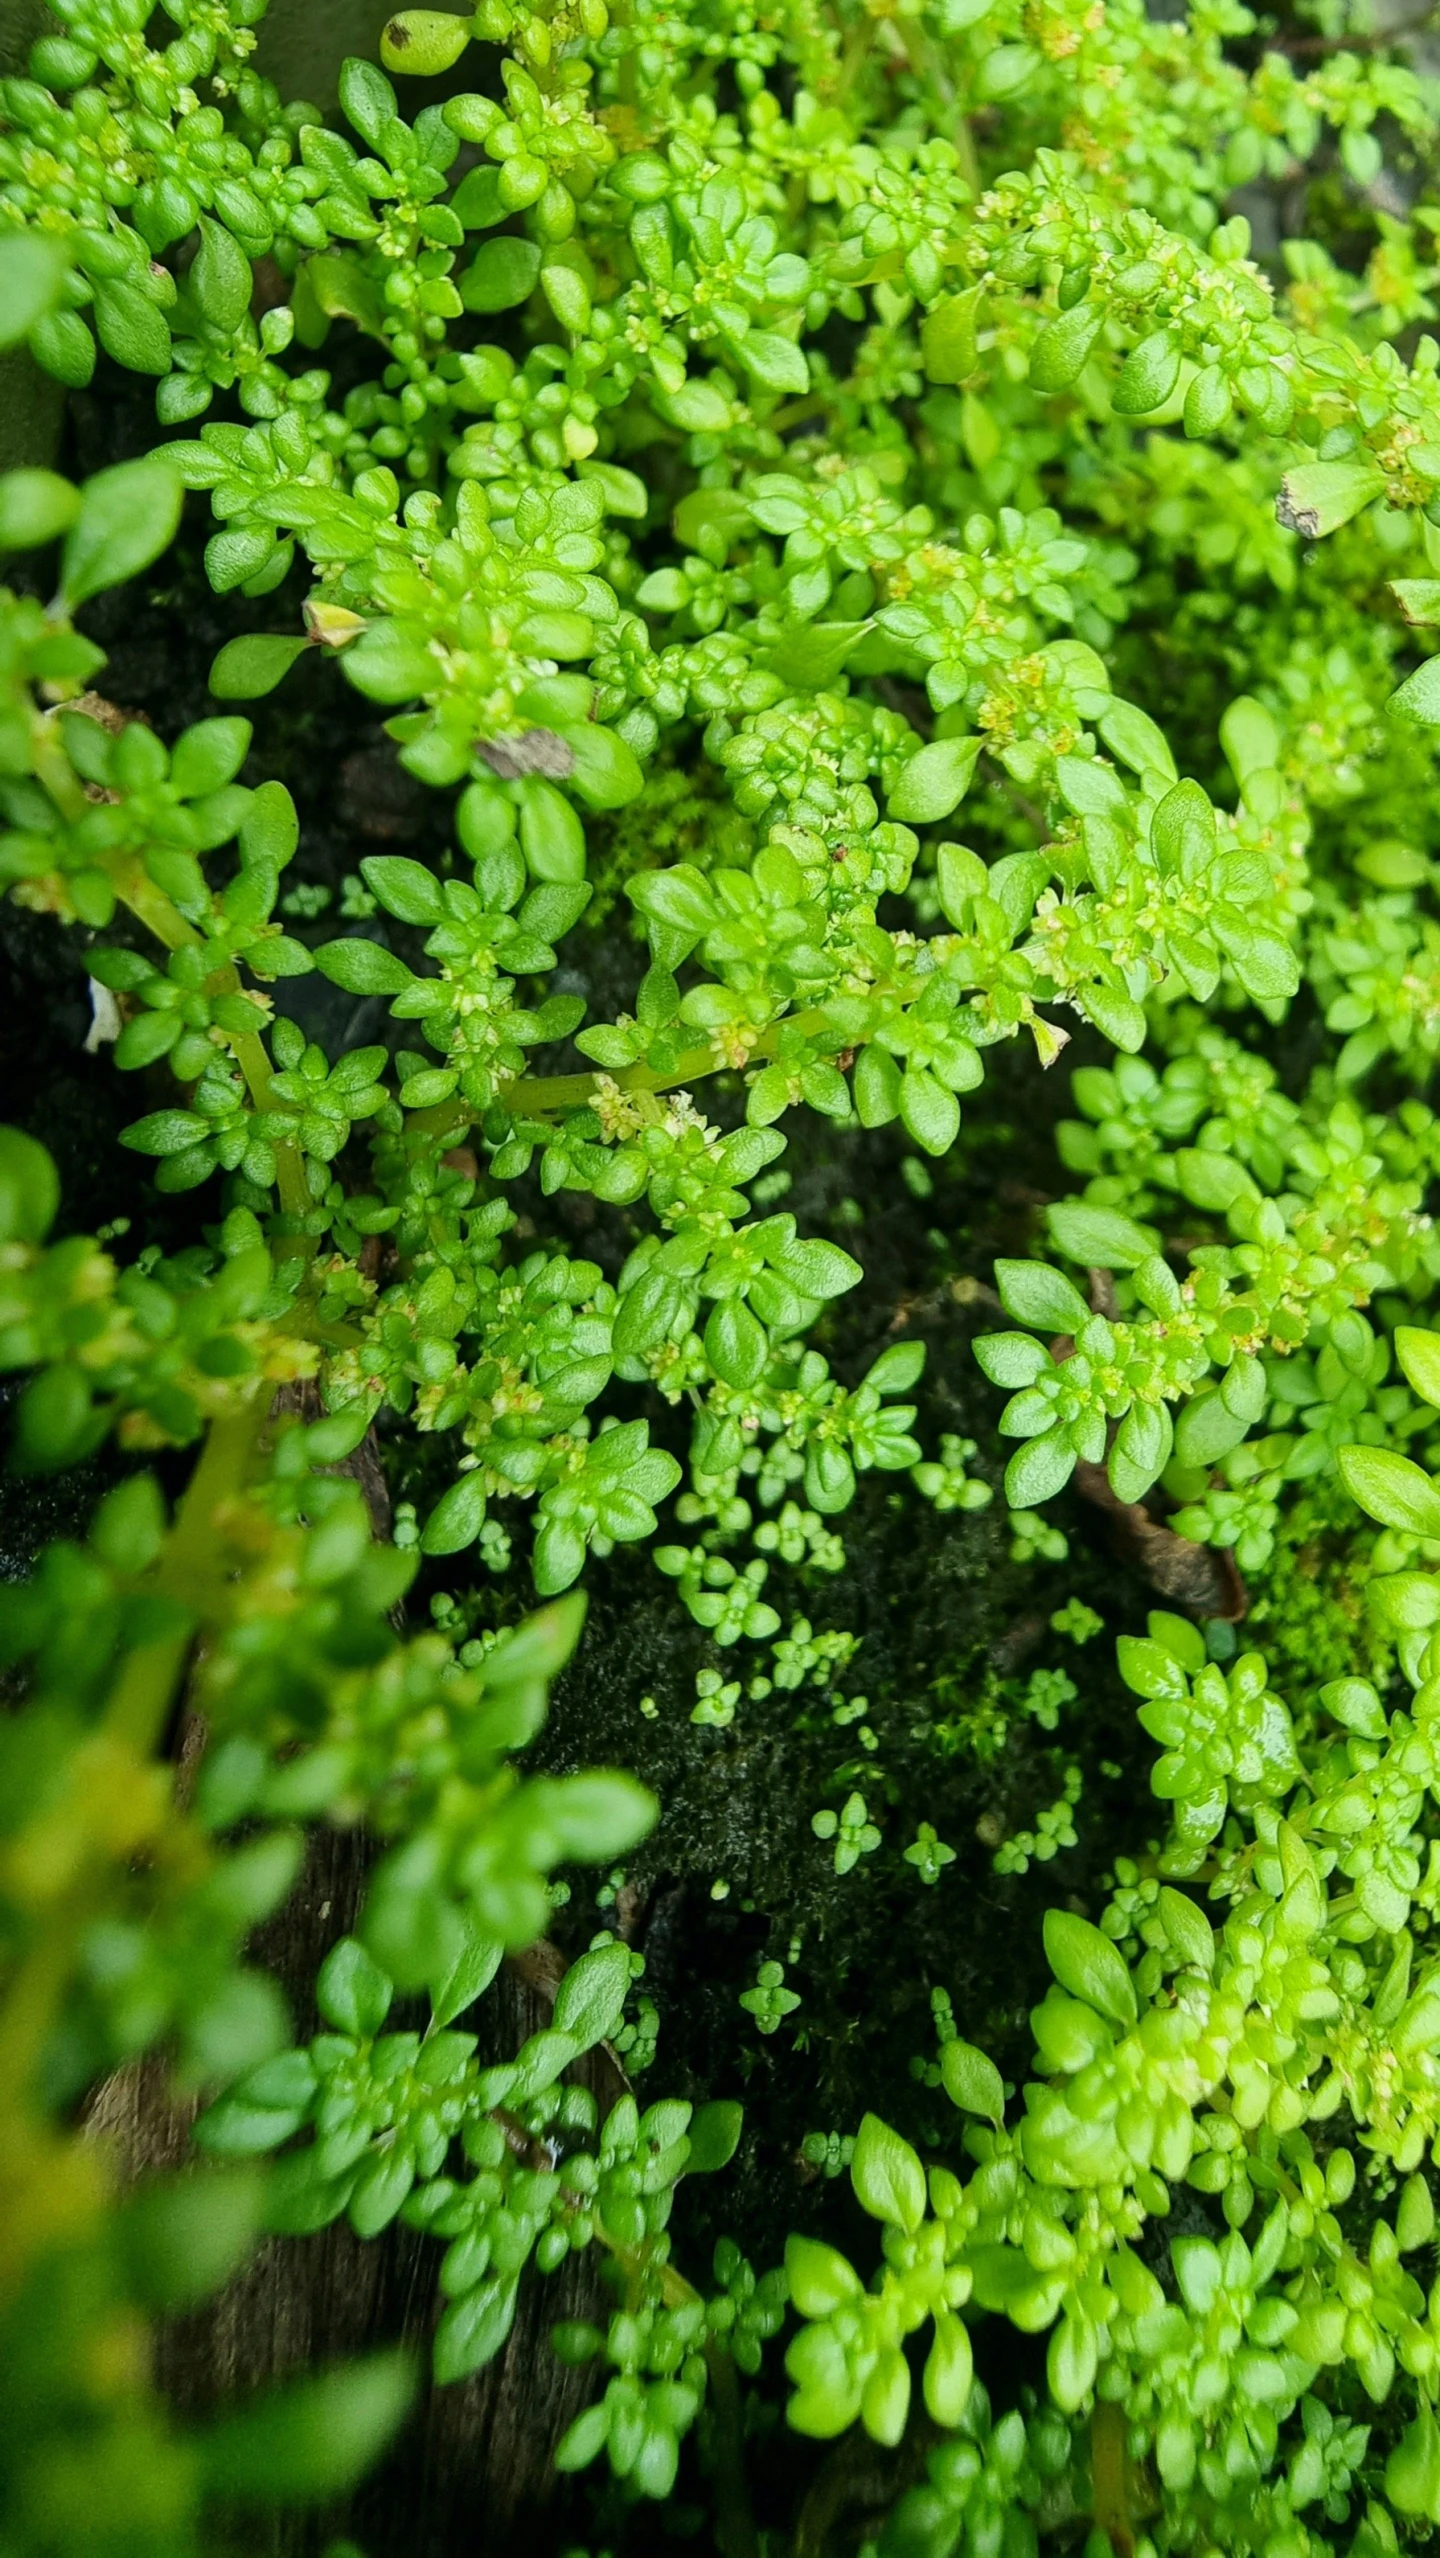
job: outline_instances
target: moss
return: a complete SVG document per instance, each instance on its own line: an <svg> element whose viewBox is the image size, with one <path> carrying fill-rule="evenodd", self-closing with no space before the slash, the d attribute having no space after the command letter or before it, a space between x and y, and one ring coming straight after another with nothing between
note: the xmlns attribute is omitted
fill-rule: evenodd
<svg viewBox="0 0 1440 2558"><path fill-rule="evenodd" d="M1372 1535L1356 1534L1354 1507L1338 1484L1325 1484L1299 1497L1280 1518L1274 1554L1256 1591L1247 1631L1266 1653L1275 1687L1296 1700L1332 1680L1349 1676L1368 1678L1383 1690L1393 1670L1393 1650L1366 1609L1365 1599Z"/></svg>

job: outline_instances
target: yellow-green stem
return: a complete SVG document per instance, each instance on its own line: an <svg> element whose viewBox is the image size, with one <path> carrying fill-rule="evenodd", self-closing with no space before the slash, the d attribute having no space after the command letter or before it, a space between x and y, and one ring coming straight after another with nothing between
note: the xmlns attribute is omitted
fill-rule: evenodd
<svg viewBox="0 0 1440 2558"><path fill-rule="evenodd" d="M1096 2403L1091 2420L1092 2515L1096 2528L1108 2537L1115 2558L1133 2558L1134 2542L1128 2487L1128 2460L1124 2415L1118 2404L1102 2399Z"/></svg>
<svg viewBox="0 0 1440 2558"><path fill-rule="evenodd" d="M243 1488L268 1411L269 1390L262 1384L242 1408L213 1421L163 1553L155 1584L161 1593L183 1603L212 1578L216 1538L215 1521L222 1506ZM149 1756L159 1746L171 1713L191 1641L191 1630L132 1652L105 1714L104 1730L127 1743L138 1756Z"/></svg>
<svg viewBox="0 0 1440 2558"><path fill-rule="evenodd" d="M0 2004L0 2085L11 2101L30 2082L60 2000L71 1976L84 1929L102 1905L110 1873L97 1858L41 1920L41 1932L18 1968ZM262 1387L242 1410L213 1423L161 1559L155 1585L167 1595L176 1596L192 1588L195 1563L210 1561L215 1539L214 1522L222 1503L242 1490L268 1410L268 1393ZM189 1629L129 1654L103 1717L102 1732L139 1763L151 1759L162 1738L182 1679L192 1637Z"/></svg>
<svg viewBox="0 0 1440 2558"><path fill-rule="evenodd" d="M138 862L116 882L121 899L169 950L198 943L200 938L165 893L154 885ZM257 1110L274 1111L273 1074L265 1044L258 1033L226 1035ZM287 1215L304 1217L312 1205L300 1149L282 1140L275 1147L280 1202ZM242 990L238 971L232 966L213 973L206 983L210 992L221 995Z"/></svg>
<svg viewBox="0 0 1440 2558"><path fill-rule="evenodd" d="M85 790L66 756L57 726L53 719L37 712L32 720L32 763L36 776L63 817L72 824L85 815L88 804Z"/></svg>
<svg viewBox="0 0 1440 2558"><path fill-rule="evenodd" d="M736 1068L709 1043L682 1052L671 1069L661 1073L640 1062L612 1073L602 1069L551 1078L522 1077L505 1086L502 1097L505 1109L518 1119L544 1117L593 1106L602 1088L626 1095L655 1094L690 1085ZM830 1026L818 1008L769 1027L758 1036L739 1064L746 1067L775 1058L783 1030L792 1029L802 1036ZM409 1123L412 1128L443 1136L457 1133L483 1115L459 1098L416 1113Z"/></svg>

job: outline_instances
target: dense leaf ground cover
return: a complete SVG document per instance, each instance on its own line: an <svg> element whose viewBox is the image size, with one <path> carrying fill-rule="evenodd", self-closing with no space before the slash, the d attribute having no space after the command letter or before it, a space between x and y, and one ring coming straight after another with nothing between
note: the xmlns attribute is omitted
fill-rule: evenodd
<svg viewBox="0 0 1440 2558"><path fill-rule="evenodd" d="M70 394L63 463L0 478L0 846L15 1065L0 1152L0 1356L11 1379L0 1743L0 2548L18 2558L363 2544L366 2471L404 2458L414 2399L514 2363L549 2284L554 2546L1029 2558L1043 2539L1094 2558L1384 2558L1440 2521L1440 2315L1433 2180L1440 2135L1440 1350L1436 1290L1440 588L1439 96L1425 35L1332 0L1262 19L1230 0L1155 19L1131 0L511 5L400 13L324 115L256 69L258 0L65 0L0 98L0 339ZM189 2404L172 2342L255 2256L282 2289L335 2228L425 2266L424 2372L400 2342L215 2408ZM306 1973L266 1958L334 1833L364 1837L365 1882ZM143 2061L197 2120L179 2171L101 2136ZM531 2000L530 2030L502 2039L502 1965ZM479 2514L505 2487L451 2442ZM449 2545L419 2499L404 2546Z"/></svg>

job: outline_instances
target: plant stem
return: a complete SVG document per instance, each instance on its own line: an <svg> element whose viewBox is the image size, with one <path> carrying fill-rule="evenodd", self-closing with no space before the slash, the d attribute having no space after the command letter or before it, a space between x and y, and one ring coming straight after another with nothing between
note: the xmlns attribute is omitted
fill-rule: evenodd
<svg viewBox="0 0 1440 2558"><path fill-rule="evenodd" d="M158 1591L184 1604L213 1577L217 1514L243 1487L268 1406L268 1395L258 1390L241 1410L214 1419L164 1549L155 1584ZM190 1627L131 1653L106 1711L103 1729L142 1757L154 1753L164 1735L193 1635Z"/></svg>
<svg viewBox="0 0 1440 2558"><path fill-rule="evenodd" d="M759 2558L760 2546L750 2498L744 2458L743 2431L743 2407L734 2360L719 2340L710 2340L705 2349L714 2422L712 2438L716 2500L716 2539L723 2558Z"/></svg>
<svg viewBox="0 0 1440 2558"><path fill-rule="evenodd" d="M155 887L137 861L116 885L122 900L168 950L197 944L201 938L163 891ZM262 1037L257 1033L225 1034L257 1111L273 1112L279 1107L273 1095L273 1070ZM281 1139L275 1147L278 1186L283 1210L292 1217L305 1217L312 1204L300 1149ZM219 995L242 991L239 971L232 965L213 972L206 980L206 992Z"/></svg>
<svg viewBox="0 0 1440 2558"><path fill-rule="evenodd" d="M641 1062L613 1072L601 1069L550 1078L519 1077L503 1089L503 1105L517 1118L547 1116L592 1106L602 1084L624 1095L655 1094L696 1083L735 1068L708 1043L682 1052L671 1069L661 1073ZM804 1035L830 1027L824 1011L817 1009L793 1016L762 1031L745 1054L743 1066L775 1058L784 1028ZM415 1114L409 1125L427 1132L446 1136L470 1125L484 1114L458 1098Z"/></svg>
<svg viewBox="0 0 1440 2558"><path fill-rule="evenodd" d="M977 193L980 186L980 172L974 144L966 118L957 110L954 84L938 47L918 19L901 18L894 22L912 69L918 78L931 84L941 101L944 112L940 124L954 143L966 183Z"/></svg>
<svg viewBox="0 0 1440 2558"><path fill-rule="evenodd" d="M759 2542L750 2501L743 2453L743 2411L734 2361L721 2340L710 2336L703 2347L714 2416L713 2446L717 2509L717 2538L723 2558L759 2558ZM662 2299L669 2308L703 2301L703 2296L668 2261L658 2269ZM646 2268L645 2250L615 2242L596 2218L595 2238L606 2247L628 2279L636 2279Z"/></svg>
<svg viewBox="0 0 1440 2558"><path fill-rule="evenodd" d="M96 1733L70 1752L68 1806L48 1803L10 1845L9 1864L16 1875L30 1872L39 1931L0 2001L0 2092L14 2106L32 2081L54 2014L68 1986L85 1929L104 1899L116 1861L128 1861L166 1818L168 1795L146 1800L151 1769L180 1685L194 1632L189 1626L129 1653ZM243 1487L269 1406L262 1388L243 1409L213 1423L176 1518L151 1587L171 1598L194 1592L197 1564L207 1567L213 1556L218 1511ZM62 1849L75 1875L47 1905L45 1873ZM0 2117L0 2156L15 2136Z"/></svg>
<svg viewBox="0 0 1440 2558"><path fill-rule="evenodd" d="M662 1074L639 1062L606 1078L601 1070L549 1078L521 1078L508 1088L506 1099L517 1115L539 1115L587 1107L592 1102L602 1081L611 1081L622 1094L659 1093L703 1080L725 1069L725 1061L717 1058L712 1044L683 1051L669 1071ZM774 1056L777 1040L774 1030L762 1033L744 1062Z"/></svg>
<svg viewBox="0 0 1440 2558"><path fill-rule="evenodd" d="M139 856L108 864L118 897L168 951L200 944L202 937L166 894L149 877ZM91 802L66 755L55 718L37 713L32 726L32 768L60 814L71 824L84 817ZM259 1033L226 1035L257 1111L275 1112L272 1065ZM277 1183L286 1215L303 1219L312 1205L301 1151L283 1139L276 1144ZM215 996L243 991L238 970L232 964L210 974L205 990Z"/></svg>
<svg viewBox="0 0 1440 2558"><path fill-rule="evenodd" d="M1129 2508L1125 2422L1121 2408L1112 2401L1098 2400L1091 2419L1092 2514L1096 2528L1107 2535L1116 2558L1133 2558L1134 2537Z"/></svg>
<svg viewBox="0 0 1440 2558"><path fill-rule="evenodd" d="M57 723L52 717L36 712L32 721L32 762L35 775L62 816L71 824L83 817L89 805L84 788L65 754Z"/></svg>

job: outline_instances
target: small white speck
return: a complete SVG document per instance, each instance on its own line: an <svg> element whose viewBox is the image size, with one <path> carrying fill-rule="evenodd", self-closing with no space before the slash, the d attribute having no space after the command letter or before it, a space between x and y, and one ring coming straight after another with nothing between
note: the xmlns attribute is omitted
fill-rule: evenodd
<svg viewBox="0 0 1440 2558"><path fill-rule="evenodd" d="M94 1054L104 1045L117 1040L124 1027L114 993L91 977L88 982L92 1011L92 1021L84 1042L85 1052Z"/></svg>

